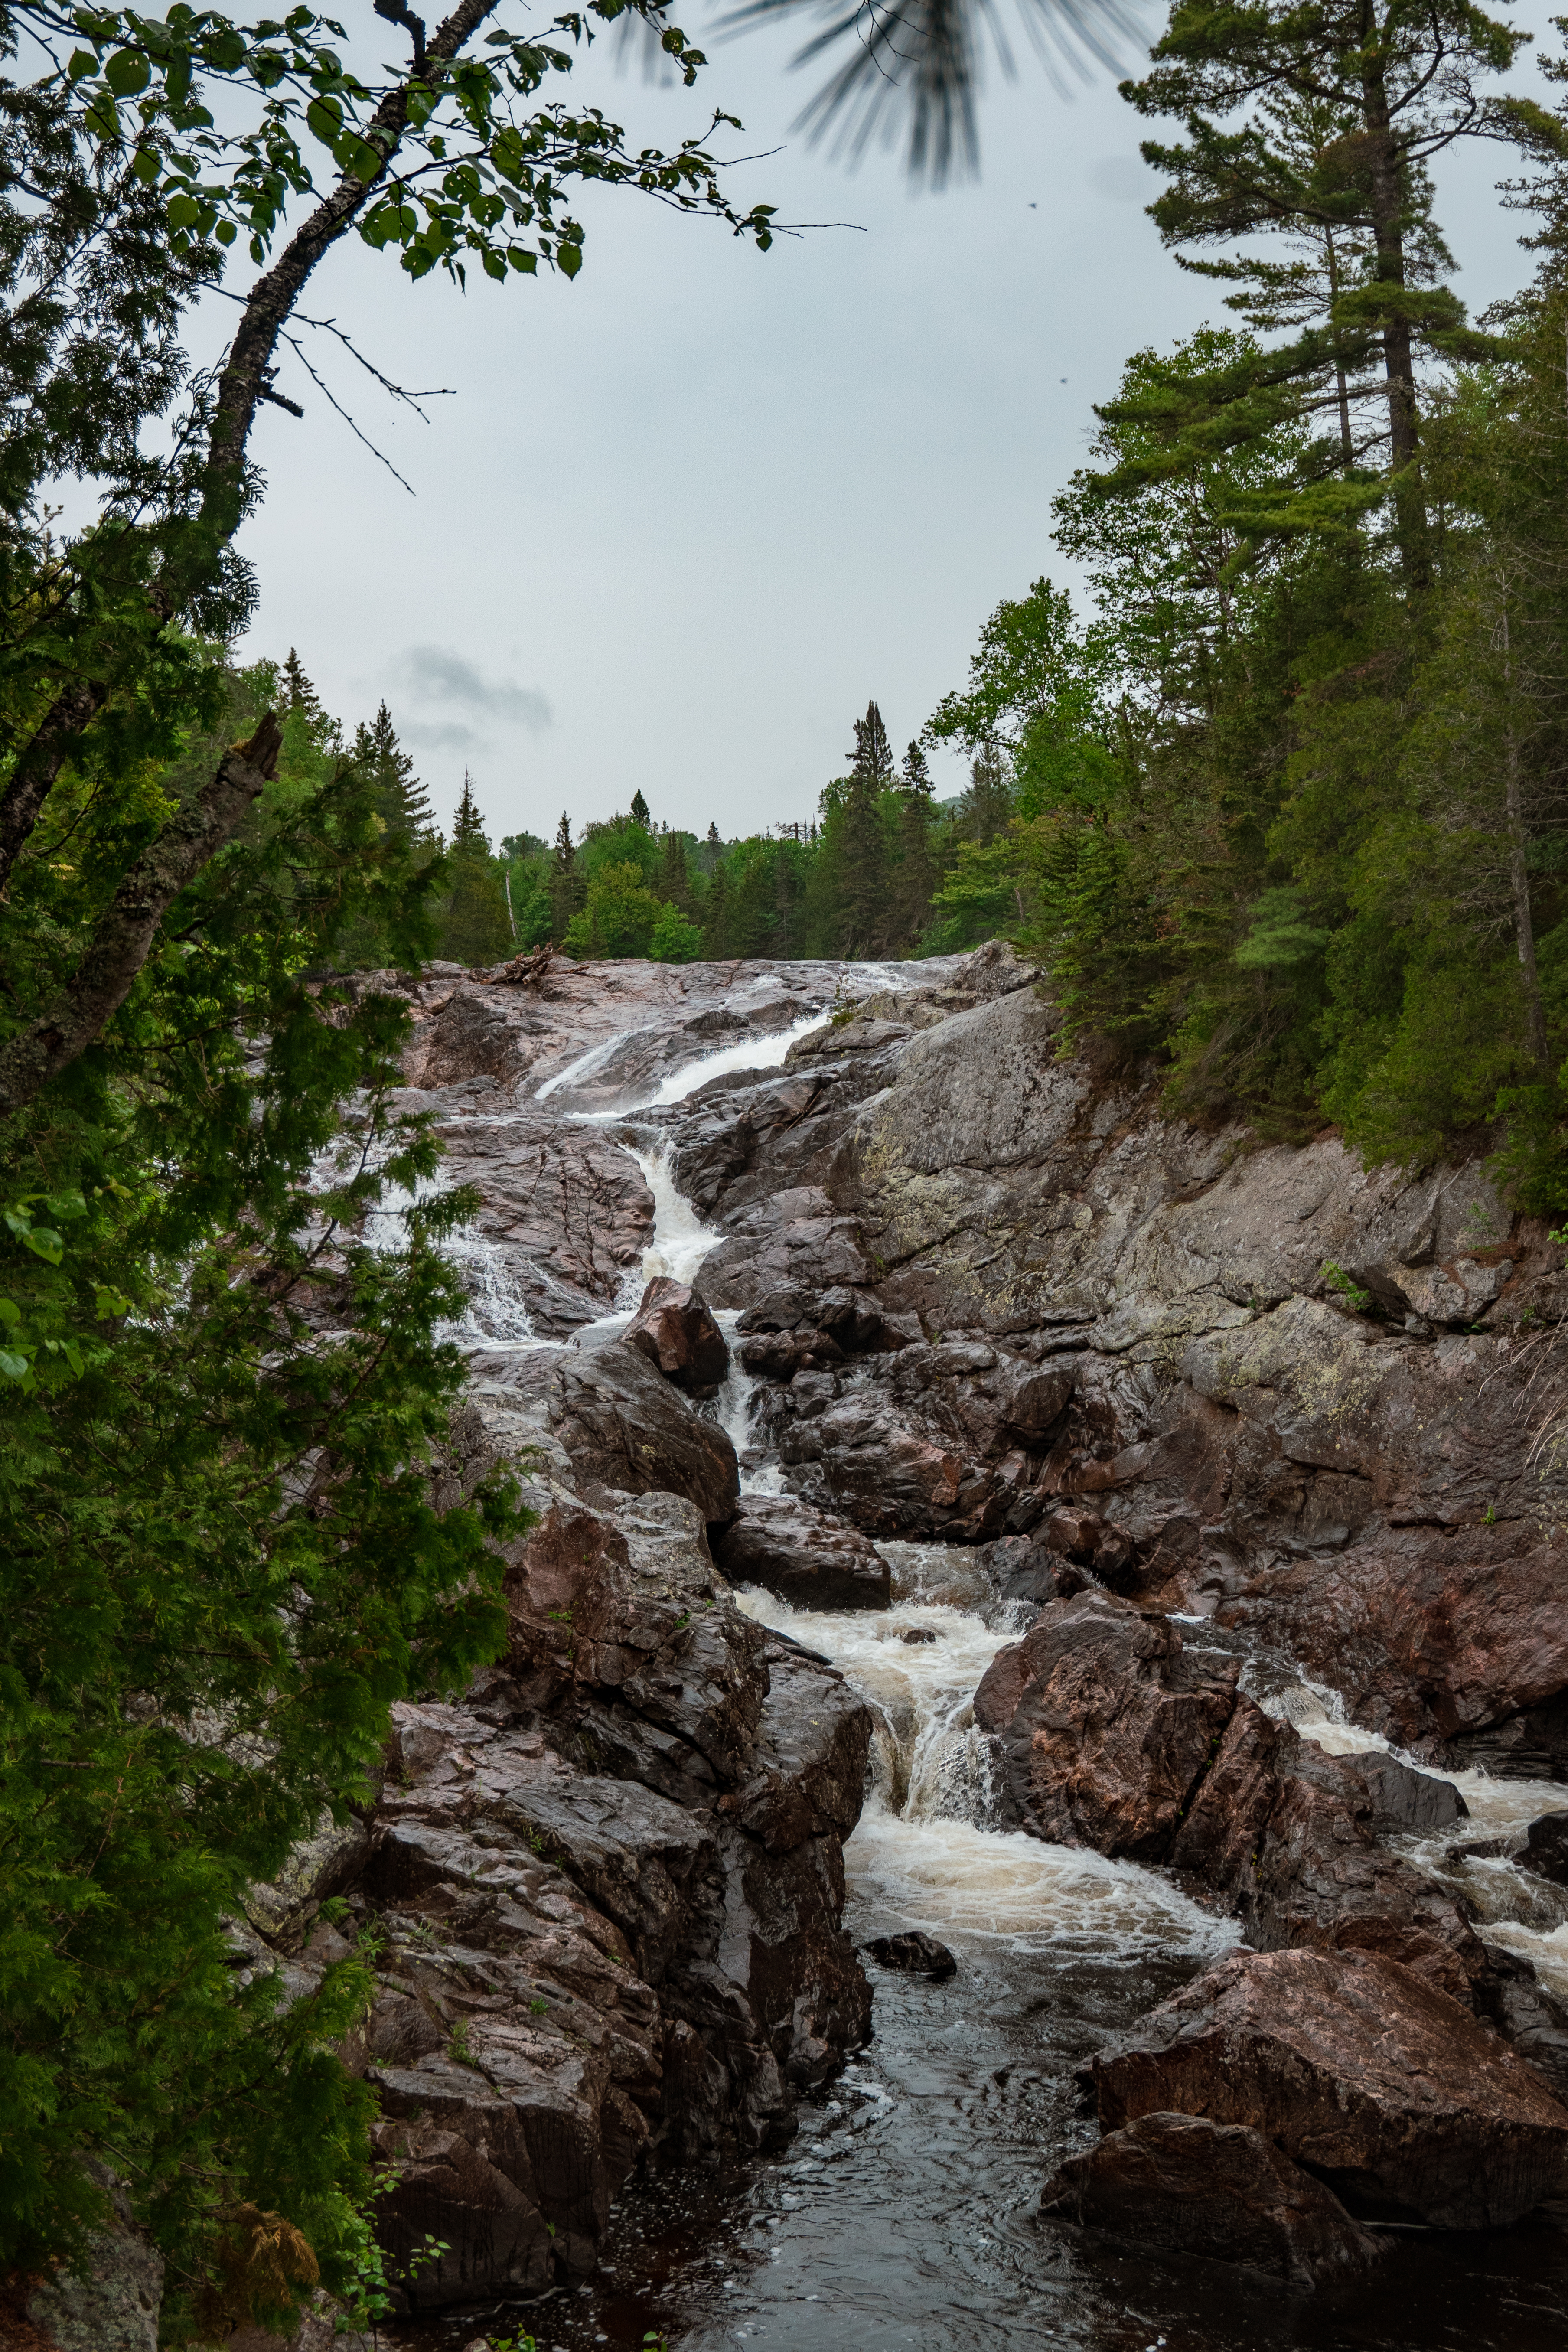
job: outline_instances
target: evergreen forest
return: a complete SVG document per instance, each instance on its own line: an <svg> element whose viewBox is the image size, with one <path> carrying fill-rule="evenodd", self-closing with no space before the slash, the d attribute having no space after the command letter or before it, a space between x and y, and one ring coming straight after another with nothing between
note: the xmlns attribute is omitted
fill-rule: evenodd
<svg viewBox="0 0 1568 2352"><path fill-rule="evenodd" d="M1568 111L1501 92L1522 37L1464 0L1180 0L1127 98L1163 182L1153 231L1212 297L1211 322L1173 349L1131 352L1028 581L999 579L964 678L938 678L900 752L868 691L808 823L683 832L614 785L602 820L494 838L480 777L437 809L385 705L340 723L311 686L310 646L259 663L245 651L258 590L237 541L268 489L248 440L315 269L352 234L414 285L469 275L510 300L586 265L572 192L586 181L702 217L766 250L772 211L734 202L706 142L659 152L563 93L577 48L628 12L686 82L710 68L654 0L598 0L549 34L497 31L479 0L438 26L377 3L413 56L375 71L344 63L338 26L308 9L245 25L211 11L0 7L0 1496L5 1521L0 1685L0 2282L66 2256L103 2216L108 2164L166 2259L165 2340L200 2346L289 2318L319 2280L365 2326L387 2307L375 2250L371 2093L331 2053L366 2008L374 1948L346 1948L307 2000L237 1966L226 1923L300 1838L348 1822L376 1777L394 1701L454 1688L504 1641L497 1547L525 1524L508 1476L467 1475L455 1416L464 1365L446 1334L463 1292L441 1244L473 1204L439 1185L431 1122L399 1104L408 1006L364 978L442 959L487 967L549 941L573 958L933 957L1002 937L1035 961L1062 1013L1059 1051L1158 1074L1171 1115L1290 1142L1333 1126L1373 1162L1481 1153L1523 1209L1568 1220ZM1523 292L1474 318L1460 301L1433 173L1446 152L1484 141L1531 259ZM222 281L236 339L211 371L192 359L189 315ZM930 762L957 755L967 784L939 800ZM61 522L63 481L94 508L79 529Z"/></svg>

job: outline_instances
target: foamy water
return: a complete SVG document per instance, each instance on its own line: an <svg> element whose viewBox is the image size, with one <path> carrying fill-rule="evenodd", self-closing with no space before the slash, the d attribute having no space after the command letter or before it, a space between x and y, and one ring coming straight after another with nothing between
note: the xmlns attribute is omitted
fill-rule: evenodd
<svg viewBox="0 0 1568 2352"><path fill-rule="evenodd" d="M1160 1951L1207 1958L1235 1944L1237 1929L1191 1902L1152 1871L1082 1850L1047 1844L1020 1831L998 1829L995 1745L973 1724L973 1695L991 1659L1016 1635L973 1612L899 1590L889 1612L798 1611L774 1595L750 1589L739 1596L743 1612L829 1657L874 1711L873 1788L844 1857L852 1885L894 1910L904 1924L936 1934L999 1937L1020 1952L1136 1958ZM886 1545L920 1580L942 1581L941 1545ZM974 1573L953 1564L947 1578Z"/></svg>
<svg viewBox="0 0 1568 2352"><path fill-rule="evenodd" d="M1530 1824L1547 1811L1568 1810L1568 1789L1537 1780L1494 1777L1476 1769L1448 1773L1401 1748L1383 1736L1348 1721L1342 1696L1303 1674L1299 1681L1276 1689L1250 1688L1259 1706L1334 1756L1378 1750L1434 1779L1447 1780L1462 1797L1469 1815L1432 1836L1405 1835L1390 1842L1413 1866L1456 1887L1475 1907L1482 1937L1532 1961L1545 1985L1568 1997L1568 1892L1523 1870L1508 1855L1470 1857L1457 1851L1466 1846L1501 1841L1519 1846ZM1249 1690L1250 1669L1243 1673L1241 1688Z"/></svg>

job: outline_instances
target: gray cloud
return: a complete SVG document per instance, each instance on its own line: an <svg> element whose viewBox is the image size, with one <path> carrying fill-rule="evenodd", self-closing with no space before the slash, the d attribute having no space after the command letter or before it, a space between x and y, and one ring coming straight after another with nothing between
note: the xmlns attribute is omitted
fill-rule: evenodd
<svg viewBox="0 0 1568 2352"><path fill-rule="evenodd" d="M398 731L406 742L418 750L473 751L485 740L470 728L456 722L439 722L432 724L413 722L403 725Z"/></svg>
<svg viewBox="0 0 1568 2352"><path fill-rule="evenodd" d="M402 683L417 701L450 704L475 716L518 724L536 733L551 726L552 714L547 698L536 689L505 680L491 682L460 655L447 648L427 645L410 647L404 657ZM469 730L443 734L442 741L454 747L475 740ZM435 740L430 735L422 740L416 728L408 730L412 740Z"/></svg>

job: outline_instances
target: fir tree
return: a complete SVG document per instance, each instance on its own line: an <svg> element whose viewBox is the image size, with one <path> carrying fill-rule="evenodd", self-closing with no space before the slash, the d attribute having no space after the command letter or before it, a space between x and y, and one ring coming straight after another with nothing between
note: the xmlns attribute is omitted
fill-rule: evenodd
<svg viewBox="0 0 1568 2352"><path fill-rule="evenodd" d="M715 823L710 822L702 847L701 854L704 872L710 877L715 873L723 853L723 843Z"/></svg>
<svg viewBox="0 0 1568 2352"><path fill-rule="evenodd" d="M428 795L415 773L412 759L402 748L386 705L384 699L371 726L360 721L351 751L355 766L371 785L376 811L387 827L412 840L434 839L437 830Z"/></svg>
<svg viewBox="0 0 1568 2352"><path fill-rule="evenodd" d="M639 787L634 794L630 809L631 820L646 831L651 829L651 814L642 791Z"/></svg>

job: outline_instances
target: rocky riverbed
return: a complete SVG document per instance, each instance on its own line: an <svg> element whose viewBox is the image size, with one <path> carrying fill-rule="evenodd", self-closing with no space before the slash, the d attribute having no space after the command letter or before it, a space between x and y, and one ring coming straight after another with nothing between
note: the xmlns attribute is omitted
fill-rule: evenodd
<svg viewBox="0 0 1568 2352"><path fill-rule="evenodd" d="M1478 1167L1366 1171L1331 1134L1297 1150L1163 1120L1154 1080L1057 1060L1054 1011L1008 950L921 965L555 966L527 984L438 969L415 988L407 1101L437 1115L451 1179L476 1185L483 1205L455 1247L468 1278L469 1396L449 1477L501 1454L523 1465L539 1523L508 1564L510 1648L458 1705L400 1708L380 1802L256 1899L246 1958L303 1978L342 1947L318 1906L335 1892L386 1937L380 2000L352 2060L375 2081L397 2183L382 2211L395 2261L436 2237L448 2251L416 2271L398 2342L457 2347L525 2326L564 2352L668 2326L692 2344L974 2342L1239 2348L1289 2299L1293 2342L1415 2347L1559 2342L1568 2273L1556 2218L1568 2188L1568 1874L1557 1816L1568 1811L1568 1387L1562 1249L1503 1206ZM883 1969L863 1948L910 1928L942 1939L958 1968L943 1980Z"/></svg>

